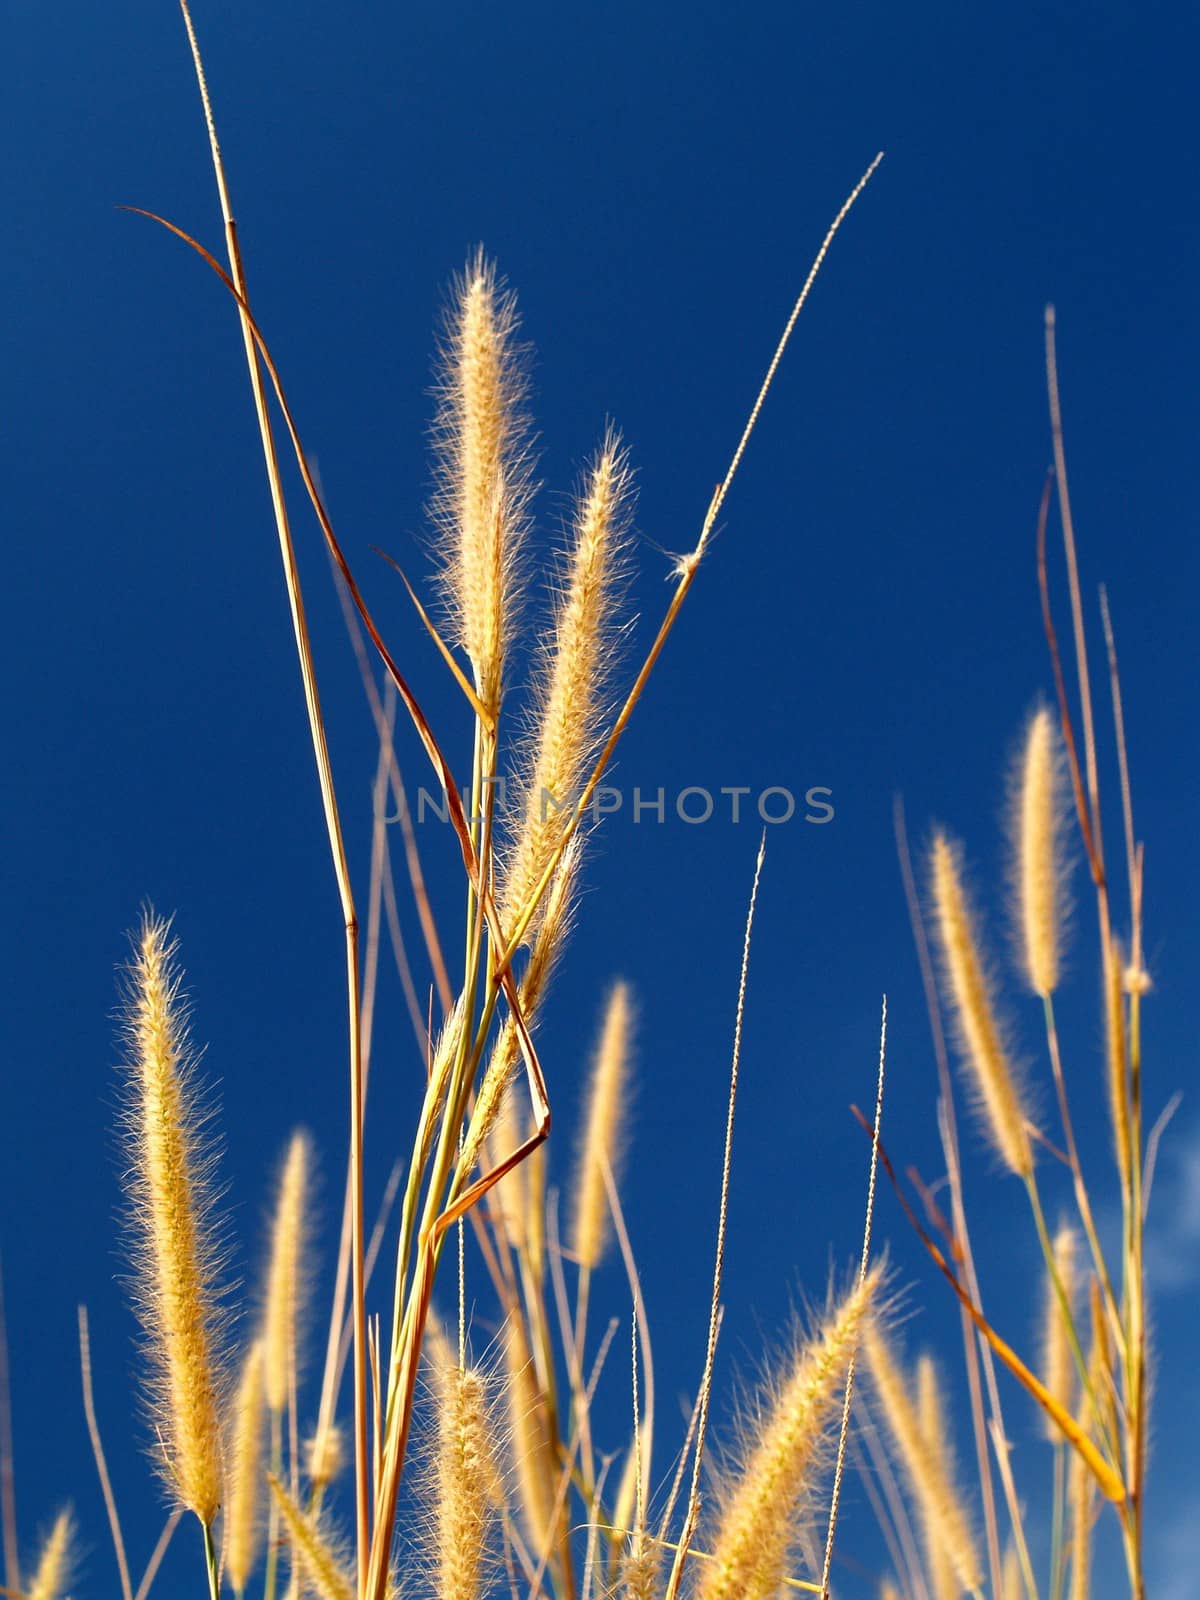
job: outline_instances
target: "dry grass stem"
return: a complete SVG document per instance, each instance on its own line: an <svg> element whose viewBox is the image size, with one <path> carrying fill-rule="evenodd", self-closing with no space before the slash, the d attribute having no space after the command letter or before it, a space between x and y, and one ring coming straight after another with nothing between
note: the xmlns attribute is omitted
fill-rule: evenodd
<svg viewBox="0 0 1200 1600"><path fill-rule="evenodd" d="M1109 939L1103 960L1106 1072L1109 1110L1113 1133L1115 1154L1123 1192L1128 1194L1132 1187L1132 1156L1131 1114L1123 953L1115 937Z"/></svg>

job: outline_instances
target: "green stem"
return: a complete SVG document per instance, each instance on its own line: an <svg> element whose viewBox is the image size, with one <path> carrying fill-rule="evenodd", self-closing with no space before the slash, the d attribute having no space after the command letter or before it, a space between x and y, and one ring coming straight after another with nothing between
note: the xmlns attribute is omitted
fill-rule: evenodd
<svg viewBox="0 0 1200 1600"><path fill-rule="evenodd" d="M1061 1600L1065 1568L1063 1543L1065 1474L1064 1467L1064 1443L1060 1438L1054 1442L1052 1526L1051 1553L1051 1600Z"/></svg>
<svg viewBox="0 0 1200 1600"><path fill-rule="evenodd" d="M1129 1320L1127 1396L1131 1506L1128 1555L1130 1583L1135 1600L1143 1600L1145 1588L1142 1566L1143 1490L1146 1439L1146 1322L1143 1242L1144 1223L1143 1168L1142 1072L1140 1026L1140 996L1135 989L1130 998L1129 1029L1131 1117L1131 1174L1132 1196L1126 1287Z"/></svg>
<svg viewBox="0 0 1200 1600"><path fill-rule="evenodd" d="M1113 1455L1116 1442L1111 1439L1106 1418L1099 1404L1079 1341L1072 1309L1057 1267L1040 1200L1035 1176L1032 1171L1024 1178L1047 1271L1051 1280L1080 1380L1096 1423L1098 1438L1115 1473L1120 1477L1119 1458Z"/></svg>
<svg viewBox="0 0 1200 1600"><path fill-rule="evenodd" d="M1115 1335L1123 1350L1125 1342L1125 1332L1107 1265L1099 1240L1079 1158L1065 1089L1052 996L1043 997L1044 1016L1049 1050L1078 1210L1085 1231L1094 1268L1101 1285Z"/></svg>
<svg viewBox="0 0 1200 1600"><path fill-rule="evenodd" d="M205 1559L210 1600L219 1600L219 1580L215 1547L213 1542L211 1525L207 1523L202 1523Z"/></svg>

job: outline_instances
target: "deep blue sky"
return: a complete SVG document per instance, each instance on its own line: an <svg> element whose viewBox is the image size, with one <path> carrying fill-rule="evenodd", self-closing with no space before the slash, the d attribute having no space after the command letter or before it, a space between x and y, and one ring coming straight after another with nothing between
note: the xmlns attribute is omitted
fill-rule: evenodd
<svg viewBox="0 0 1200 1600"><path fill-rule="evenodd" d="M1122 651L1139 831L1147 842L1150 1114L1183 1089L1156 1189L1158 1414L1149 1517L1155 1595L1186 1596L1197 1556L1195 1304L1200 1261L1200 1116L1191 1097L1197 1039L1196 470L1197 270L1194 16L1182 5L535 5L277 6L219 1L196 7L257 312L278 356L346 549L398 655L463 761L461 710L375 543L422 570L432 334L447 279L482 240L517 288L532 344L547 546L572 478L610 416L627 434L640 475L637 648L665 602L663 551L689 547L809 260L837 204L879 147L888 157L830 256L728 505L718 541L621 753L621 784L831 787L835 822L772 828L750 981L721 1383L858 1249L865 1146L846 1105L870 1097L880 993L891 1001L889 1144L933 1173L935 1071L891 835L892 794L903 792L918 841L935 815L967 836L978 882L998 914L1005 762L1029 705L1049 688L1033 578L1033 521L1049 448L1040 342L1043 303L1056 300L1069 453L1087 602L1107 582ZM156 208L218 248L219 222L182 27L172 4L48 8L17 0L6 27L2 263L6 565L0 631L7 718L3 1253L16 1388L19 1509L26 1541L66 1494L78 1500L91 1552L80 1596L112 1592L112 1569L78 1404L74 1304L92 1307L101 1414L137 1567L160 1515L128 1407L132 1346L115 1248L113 972L143 896L175 913L221 1113L242 1271L252 1272L269 1171L294 1120L318 1128L333 1213L344 1123L340 933L237 329L227 298L194 257L118 204ZM579 1080L605 984L622 972L640 997L640 1091L626 1190L659 1360L665 1443L702 1353L728 1043L756 828L616 818L590 855L586 906L543 1033L565 1171ZM296 501L298 535L355 867L364 888L372 737L315 532ZM1015 1194L975 1142L971 1186L989 1301L1028 1348L1037 1250ZM1084 906L1065 1010L1078 1119L1108 1208L1090 910ZM383 999L370 1168L376 1194L411 1117L415 1065L395 986ZM879 1223L911 1292L907 1338L955 1353L956 1318L885 1193ZM1026 1495L1042 1494L1045 1463L1009 1390ZM459 909L452 851L432 838L427 857L447 919ZM877 1558L854 1488L844 1551ZM1038 1072L1036 1010L1012 984L1018 1031ZM625 1313L618 1276L592 1302Z"/></svg>

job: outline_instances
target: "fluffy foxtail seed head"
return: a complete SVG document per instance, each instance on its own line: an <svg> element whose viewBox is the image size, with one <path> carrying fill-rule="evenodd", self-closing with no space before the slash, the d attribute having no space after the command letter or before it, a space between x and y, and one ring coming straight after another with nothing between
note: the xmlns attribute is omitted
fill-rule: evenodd
<svg viewBox="0 0 1200 1600"><path fill-rule="evenodd" d="M919 1414L884 1336L878 1327L870 1324L864 1332L863 1348L887 1427L906 1475L925 1531L927 1549L936 1544L946 1557L963 1589L975 1591L983 1587L983 1577L971 1525L951 1478L946 1436L934 1443L926 1438Z"/></svg>
<svg viewBox="0 0 1200 1600"><path fill-rule="evenodd" d="M58 1515L40 1550L36 1567L25 1585L26 1600L62 1600L73 1578L76 1533L74 1517L70 1508L64 1508Z"/></svg>
<svg viewBox="0 0 1200 1600"><path fill-rule="evenodd" d="M1074 1413L1075 1368L1069 1333L1052 1277L1047 1273L1044 1292L1042 1348L1043 1382L1052 1396L1067 1413ZM1077 1263L1079 1248L1078 1234L1071 1226L1064 1224L1058 1230L1053 1241L1053 1257L1058 1277L1073 1315L1078 1299L1078 1280ZM1045 1437L1055 1445L1062 1440L1061 1430L1049 1416L1044 1415L1042 1424Z"/></svg>
<svg viewBox="0 0 1200 1600"><path fill-rule="evenodd" d="M231 1585L239 1597L244 1594L257 1557L261 1530L260 1501L263 1478L262 1444L264 1415L264 1342L257 1338L247 1351L234 1406L232 1434L228 1450L229 1469L222 1552L224 1566Z"/></svg>
<svg viewBox="0 0 1200 1600"><path fill-rule="evenodd" d="M278 1415L287 1407L290 1388L295 1380L301 1323L303 1318L308 1222L308 1195L312 1155L310 1137L301 1129L292 1135L280 1177L272 1222L263 1324L265 1392L268 1408Z"/></svg>
<svg viewBox="0 0 1200 1600"><path fill-rule="evenodd" d="M356 1586L343 1553L314 1517L298 1505L274 1475L269 1475L269 1485L278 1507L293 1556L294 1565L302 1576L302 1589L322 1600L356 1600Z"/></svg>
<svg viewBox="0 0 1200 1600"><path fill-rule="evenodd" d="M798 1535L797 1521L812 1498L830 1430L840 1417L842 1386L851 1356L879 1290L882 1268L876 1267L832 1308L814 1334L800 1346L790 1366L755 1407L742 1458L718 1487L719 1512L710 1544L711 1558L701 1564L697 1577L695 1600L773 1600L780 1591Z"/></svg>
<svg viewBox="0 0 1200 1600"><path fill-rule="evenodd" d="M319 1429L307 1442L305 1447L307 1474L310 1484L314 1490L324 1490L338 1478L344 1466L344 1444L341 1431L334 1423L325 1428Z"/></svg>
<svg viewBox="0 0 1200 1600"><path fill-rule="evenodd" d="M146 1336L150 1407L160 1448L154 1452L172 1496L210 1527L222 1501L221 1384L218 1377L217 1351L221 1321L217 1291L219 1261L210 1184L211 1152L204 1149L183 1000L168 924L148 913L134 942L135 954L129 970L125 1025L129 1092L125 1120L131 1157L126 1178L135 1229L136 1304Z"/></svg>
<svg viewBox="0 0 1200 1600"><path fill-rule="evenodd" d="M530 773L524 792L524 818L506 867L501 896L501 919L506 929L513 929L537 891L575 807L599 743L606 706L606 685L615 636L615 614L620 592L633 498L633 480L626 453L615 434L609 433L589 468L575 507L571 546L539 686L539 712ZM529 926L535 930L541 914L538 910Z"/></svg>
<svg viewBox="0 0 1200 1600"><path fill-rule="evenodd" d="M1068 1465L1069 1549L1070 1572L1068 1588L1068 1600L1091 1600L1091 1573L1092 1533L1095 1515L1095 1480L1083 1458L1073 1449Z"/></svg>
<svg viewBox="0 0 1200 1600"><path fill-rule="evenodd" d="M545 1405L521 1319L514 1313L506 1322L503 1343L506 1403L511 1454L515 1469L521 1519L533 1559L537 1562L548 1554L556 1538L561 1517L555 1512L560 1472L547 1424Z"/></svg>
<svg viewBox="0 0 1200 1600"><path fill-rule="evenodd" d="M1014 1544L1010 1542L1006 1547L1002 1563L1001 1582L1001 1600L1023 1600L1026 1594L1018 1553ZM1072 1600L1086 1600L1086 1597L1072 1597ZM1080 1466L1084 1465L1081 1459Z"/></svg>
<svg viewBox="0 0 1200 1600"><path fill-rule="evenodd" d="M525 381L522 373L515 297L498 281L495 268L479 251L456 283L441 349L435 436L438 449L438 488L432 511L439 529L443 574L458 640L470 660L479 697L493 713L501 700L505 651L515 602L515 567L518 549L527 527L530 494L529 427L523 412Z"/></svg>
<svg viewBox="0 0 1200 1600"><path fill-rule="evenodd" d="M1063 832L1065 817L1062 757L1054 718L1046 706L1037 710L1030 722L1019 769L1019 782L1014 785L1013 823L1014 873L1026 974L1034 993L1044 998L1052 994L1058 985L1063 911Z"/></svg>
<svg viewBox="0 0 1200 1600"><path fill-rule="evenodd" d="M615 1171L620 1152L620 1134L629 1064L633 1013L628 985L618 981L610 992L592 1074L588 1116L573 1196L572 1247L580 1268L591 1270L599 1263L606 1243L609 1226L609 1202L604 1177L605 1165Z"/></svg>
<svg viewBox="0 0 1200 1600"><path fill-rule="evenodd" d="M943 960L945 988L974 1093L982 1109L994 1143L1010 1171L1027 1177L1033 1170L1032 1147L1012 1065L1003 1046L961 876L960 851L942 830L935 832L931 856L932 895L935 927Z"/></svg>
<svg viewBox="0 0 1200 1600"><path fill-rule="evenodd" d="M946 1478L953 1479L953 1443L946 1424L937 1369L931 1357L924 1354L917 1363L917 1401L919 1422L925 1445L932 1454L940 1458ZM959 1600L961 1591L950 1555L943 1542L941 1528L922 1518L922 1531L932 1600Z"/></svg>
<svg viewBox="0 0 1200 1600"><path fill-rule="evenodd" d="M638 1528L632 1535L629 1548L622 1564L619 1593L622 1600L660 1600L663 1590L661 1575L663 1564L662 1551L644 1529Z"/></svg>
<svg viewBox="0 0 1200 1600"><path fill-rule="evenodd" d="M433 1515L424 1521L429 1570L436 1575L436 1592L441 1600L480 1600L487 1591L492 1561L490 1542L496 1510L503 1497L488 1376L474 1365L459 1366L457 1355L443 1335L426 1341L435 1407L435 1431L429 1471Z"/></svg>

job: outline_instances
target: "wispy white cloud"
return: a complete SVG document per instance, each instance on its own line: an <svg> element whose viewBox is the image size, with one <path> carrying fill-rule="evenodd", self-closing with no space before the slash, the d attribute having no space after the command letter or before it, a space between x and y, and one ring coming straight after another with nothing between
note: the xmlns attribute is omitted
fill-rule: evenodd
<svg viewBox="0 0 1200 1600"><path fill-rule="evenodd" d="M1159 1540L1151 1540L1148 1558L1150 1588L1158 1600L1195 1600L1200 1584L1200 1496L1187 1503L1177 1505L1165 1526Z"/></svg>
<svg viewBox="0 0 1200 1600"><path fill-rule="evenodd" d="M1167 1130L1152 1191L1146 1238L1146 1268L1152 1288L1165 1293L1194 1289L1200 1284L1200 1125L1176 1132Z"/></svg>

